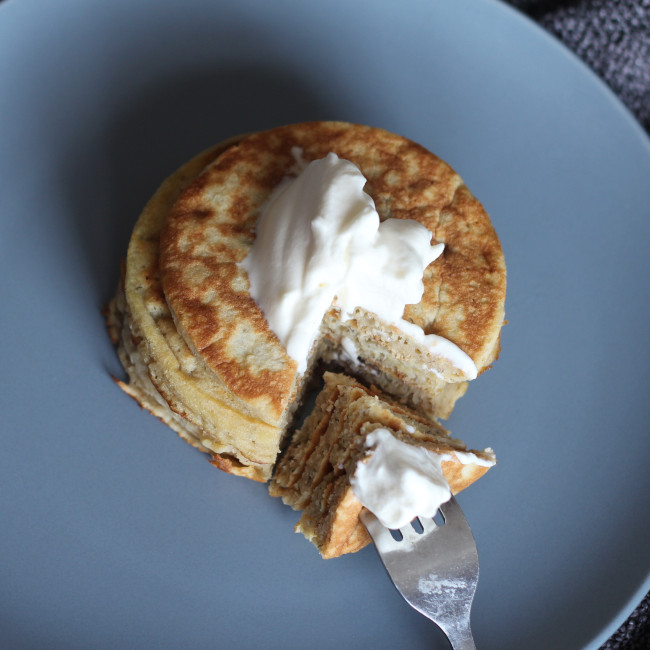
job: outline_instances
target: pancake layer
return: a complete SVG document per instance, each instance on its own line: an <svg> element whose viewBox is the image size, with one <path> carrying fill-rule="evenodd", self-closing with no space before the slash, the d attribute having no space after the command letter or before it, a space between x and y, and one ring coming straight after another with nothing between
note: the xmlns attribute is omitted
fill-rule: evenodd
<svg viewBox="0 0 650 650"><path fill-rule="evenodd" d="M432 232L435 241L445 243L444 255L425 270L425 292L419 304L406 306L404 317L429 333L448 338L472 358L479 371L484 370L497 356L500 330L503 323L506 276L501 246L487 214L449 165L416 143L380 129L338 122L296 124L252 135L223 153L184 191L171 209L161 235L161 278L166 296L180 332L192 348L234 396L250 406L258 417L271 424L279 423L296 392L296 365L271 331L260 308L250 296L247 274L239 265L253 246L256 219L274 188L296 168L296 150L305 162L324 157L331 151L356 164L367 179L366 190L374 200L381 219L392 218L415 219ZM424 366L423 379L435 369L450 383L458 382L452 370L391 327L374 321L362 339L376 339L398 361L395 368L386 367L382 353L367 359L377 371L403 382L414 365ZM432 415L446 416L453 404L438 404L435 396L427 406L425 399L418 406L430 408ZM328 332L330 340L337 342L336 325ZM338 318L335 309L330 314L330 324ZM318 346L314 347L312 359L318 358Z"/></svg>
<svg viewBox="0 0 650 650"><path fill-rule="evenodd" d="M130 381L123 388L192 444L209 454L220 469L263 481L269 478L283 439L319 360L337 363L431 418L448 416L467 385L447 366L391 325L360 309L343 322L335 306L327 313L304 376L296 372L296 362L288 356L250 294L247 274L239 265L254 243L256 219L272 191L284 178L295 173L297 152L307 163L333 152L355 163L367 179L366 190L374 200L381 218L416 219L433 233L434 240L445 244L444 254L425 270L423 299L416 305L407 305L403 317L431 333L450 339L472 358L480 373L496 359L504 316L506 273L500 243L485 211L451 167L418 144L380 129L338 122L321 122L292 125L230 140L196 157L167 179L145 207L130 241L122 286L111 306L111 322Z"/></svg>
<svg viewBox="0 0 650 650"><path fill-rule="evenodd" d="M134 229L130 242L121 284L109 308L109 325L123 365L129 377L129 383L120 382L121 387L144 407L174 429L182 438L202 451L209 453L214 464L226 471L262 481L268 479L281 437L281 431L254 417L244 405L232 407L232 396L211 374L200 357L194 354L178 331L164 295L159 274L159 236L170 209L184 187L196 177L205 166L233 143L235 138L195 157L165 181L147 204Z"/></svg>

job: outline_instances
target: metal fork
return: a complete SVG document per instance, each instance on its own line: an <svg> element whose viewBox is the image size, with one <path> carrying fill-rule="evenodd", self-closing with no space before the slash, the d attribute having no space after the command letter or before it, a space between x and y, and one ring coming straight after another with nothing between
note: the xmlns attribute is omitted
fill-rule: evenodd
<svg viewBox="0 0 650 650"><path fill-rule="evenodd" d="M373 540L382 561L394 585L411 606L437 624L447 636L454 650L470 650L475 648L470 626L470 612L477 584L479 570L477 549L471 530L460 507L453 497L439 508L445 525L437 525L433 519L419 518L421 533L412 524L401 529L402 540L398 542L370 511L363 509L361 519Z"/></svg>

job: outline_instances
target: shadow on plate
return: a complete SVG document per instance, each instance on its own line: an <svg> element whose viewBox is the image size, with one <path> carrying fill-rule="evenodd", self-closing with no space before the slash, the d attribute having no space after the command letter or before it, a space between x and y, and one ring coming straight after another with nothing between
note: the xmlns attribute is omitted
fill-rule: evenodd
<svg viewBox="0 0 650 650"><path fill-rule="evenodd" d="M102 308L113 294L119 275L119 265L125 255L131 231L145 203L164 179L192 156L228 137L293 122L322 119L344 119L344 111L313 90L308 82L284 71L251 66L222 70L197 71L168 79L131 98L109 118L103 129L89 135L79 133L62 170L71 205L69 225L84 254L85 271L91 275L96 289L97 307Z"/></svg>

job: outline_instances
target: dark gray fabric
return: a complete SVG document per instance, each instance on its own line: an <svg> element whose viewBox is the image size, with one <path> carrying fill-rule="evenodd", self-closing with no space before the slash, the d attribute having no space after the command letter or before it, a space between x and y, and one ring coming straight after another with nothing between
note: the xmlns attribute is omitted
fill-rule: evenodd
<svg viewBox="0 0 650 650"><path fill-rule="evenodd" d="M509 0L511 4L528 15L561 40L595 71L612 89L636 117L648 133L650 133L650 0L570 0L566 1L538 0ZM602 646L601 650L650 650L650 593L639 606L618 631Z"/></svg>
<svg viewBox="0 0 650 650"><path fill-rule="evenodd" d="M596 72L601 76L633 113L650 134L650 0L571 0L567 1L537 0L510 0L511 4L517 7L559 38Z"/></svg>
<svg viewBox="0 0 650 650"><path fill-rule="evenodd" d="M650 647L650 595L649 593L633 613L621 627L601 648L601 650L648 650Z"/></svg>

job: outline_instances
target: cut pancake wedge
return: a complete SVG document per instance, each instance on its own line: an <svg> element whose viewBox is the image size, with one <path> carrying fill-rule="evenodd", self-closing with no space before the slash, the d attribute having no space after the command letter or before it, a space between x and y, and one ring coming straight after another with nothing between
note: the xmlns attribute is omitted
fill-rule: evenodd
<svg viewBox="0 0 650 650"><path fill-rule="evenodd" d="M365 387L353 379L342 374L326 373L324 387L317 397L315 406L278 462L269 489L270 495L282 498L283 502L302 513L295 528L314 543L325 559L360 550L371 541L358 517L363 507L355 495L350 483L358 462L367 457L366 437L375 430L385 429L402 442L424 448L443 457L441 467L452 493L456 494L484 475L495 461L491 450L468 452L464 443L451 437L442 426L421 416L377 391Z"/></svg>

